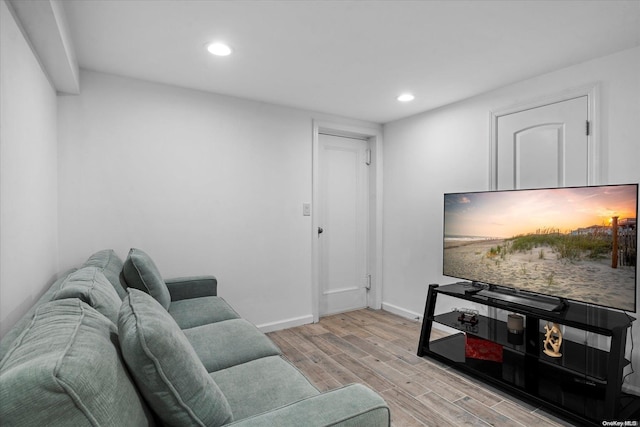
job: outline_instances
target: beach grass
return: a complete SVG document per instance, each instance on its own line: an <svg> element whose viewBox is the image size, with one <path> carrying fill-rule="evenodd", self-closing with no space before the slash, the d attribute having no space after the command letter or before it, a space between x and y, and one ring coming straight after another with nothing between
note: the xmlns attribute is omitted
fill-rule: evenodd
<svg viewBox="0 0 640 427"><path fill-rule="evenodd" d="M487 253L487 257L492 258L500 256L503 260L507 253L524 252L529 252L536 248L549 247L557 254L558 259L573 260L578 260L586 257L592 259L596 259L606 257L611 253L612 247L612 237L604 233L582 234L564 234L554 229L543 229L529 234L516 236L506 240L503 244L495 247L491 247ZM543 252L539 252L539 257L544 258Z"/></svg>
<svg viewBox="0 0 640 427"><path fill-rule="evenodd" d="M512 238L498 238L464 242L449 243L444 247L443 266L443 273L447 276L516 288L544 294L559 296L572 300L604 305L632 311L635 309L636 271L635 263L622 264L613 269L611 259L612 237L603 232L599 238L605 242L607 251L604 256L596 256L603 243L595 243L593 236L563 235L556 231L544 233L546 236L520 236ZM572 251L583 251L579 260L560 259L561 253L567 254ZM514 249L514 245L523 248L521 252Z"/></svg>

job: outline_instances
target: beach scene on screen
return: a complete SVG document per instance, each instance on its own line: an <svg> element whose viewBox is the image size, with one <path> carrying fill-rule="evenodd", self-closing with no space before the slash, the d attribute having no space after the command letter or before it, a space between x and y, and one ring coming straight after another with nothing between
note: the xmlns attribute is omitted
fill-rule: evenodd
<svg viewBox="0 0 640 427"><path fill-rule="evenodd" d="M444 201L444 228L443 275L525 290L630 311L635 309L637 246L637 185L587 187L445 194Z"/></svg>

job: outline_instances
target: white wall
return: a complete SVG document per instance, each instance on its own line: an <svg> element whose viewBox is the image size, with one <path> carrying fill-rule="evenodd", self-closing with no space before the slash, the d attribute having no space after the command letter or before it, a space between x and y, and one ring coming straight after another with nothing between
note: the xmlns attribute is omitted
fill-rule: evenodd
<svg viewBox="0 0 640 427"><path fill-rule="evenodd" d="M0 221L0 337L4 334L27 310L52 282L58 272L57 243L57 201L56 94L5 2L0 0Z"/></svg>
<svg viewBox="0 0 640 427"><path fill-rule="evenodd" d="M214 273L219 282L219 294L230 302L243 317L262 327L311 322L311 218L302 215L302 203L311 203L312 119L332 120L376 128L371 123L353 122L283 107L81 70L81 96L59 96L59 219L60 262L62 268L82 263L93 251L111 247L124 259L130 247L138 247L150 253L164 277Z"/></svg>
<svg viewBox="0 0 640 427"><path fill-rule="evenodd" d="M489 190L489 112L595 82L600 82L600 134L602 170L601 183L638 183L640 179L640 146L638 134L638 121L640 117L640 48L635 48L547 74L442 108L384 125L385 150L384 167L384 204L383 307L408 315L423 315L428 283L450 283L455 280L442 276L442 233L443 193L450 192ZM640 366L640 351L635 350L634 366ZM640 342L640 329L637 324L634 331L635 342Z"/></svg>

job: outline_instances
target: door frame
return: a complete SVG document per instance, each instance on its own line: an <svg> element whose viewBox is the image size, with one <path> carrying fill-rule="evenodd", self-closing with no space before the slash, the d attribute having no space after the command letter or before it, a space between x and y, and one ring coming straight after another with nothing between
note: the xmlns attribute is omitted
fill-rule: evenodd
<svg viewBox="0 0 640 427"><path fill-rule="evenodd" d="M599 97L600 83L596 82L573 88L557 93L519 103L493 111L489 111L490 128L489 149L489 190L497 190L497 168L498 136L497 127L499 118L503 116L581 97L587 95L587 118L590 127L587 139L587 170L587 185L596 185L601 183L602 177L599 116L600 118L600 101Z"/></svg>
<svg viewBox="0 0 640 427"><path fill-rule="evenodd" d="M327 134L366 140L370 154L370 162L368 173L368 210L369 218L367 234L367 258L368 272L371 276L371 287L367 296L367 306L376 309L380 309L382 304L382 214L383 210L382 201L382 130L380 129L348 125L331 122L313 120L312 150L312 225L311 229L312 255L312 287L311 291L312 313L314 323L319 322L320 264L320 256L318 234L320 208L319 203L319 134Z"/></svg>

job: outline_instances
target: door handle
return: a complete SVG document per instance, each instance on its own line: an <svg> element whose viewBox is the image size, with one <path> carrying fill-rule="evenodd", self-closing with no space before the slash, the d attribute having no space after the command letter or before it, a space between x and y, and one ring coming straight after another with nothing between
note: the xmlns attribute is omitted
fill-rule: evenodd
<svg viewBox="0 0 640 427"><path fill-rule="evenodd" d="M323 233L324 231L322 227L318 227L318 235Z"/></svg>

